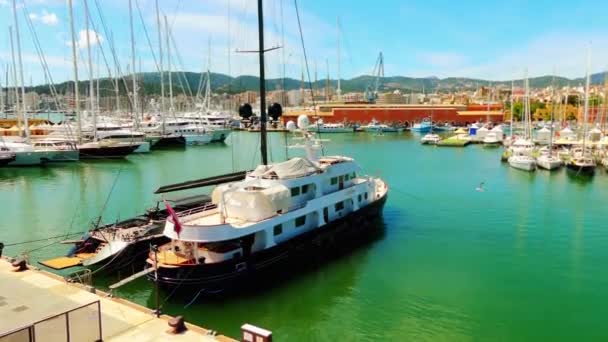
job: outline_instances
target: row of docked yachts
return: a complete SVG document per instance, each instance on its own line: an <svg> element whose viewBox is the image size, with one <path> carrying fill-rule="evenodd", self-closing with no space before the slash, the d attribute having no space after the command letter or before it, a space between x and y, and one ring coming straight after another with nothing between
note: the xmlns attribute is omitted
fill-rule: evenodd
<svg viewBox="0 0 608 342"><path fill-rule="evenodd" d="M112 159L123 158L132 153L146 153L155 148L223 142L231 132L231 115L221 113L210 113L203 115L191 113L165 120L159 116L150 116L139 122L133 120L108 117L98 117L93 123L82 119L80 127L74 122L55 124L48 122L40 125L23 127L17 136L0 136L0 166L27 166L40 165L51 162L62 162L77 161L81 159Z"/></svg>
<svg viewBox="0 0 608 342"><path fill-rule="evenodd" d="M588 142L586 138L582 141L565 139L562 138L542 147L536 142L531 139L527 139L523 137L509 139L510 143L505 143L506 148L502 159L508 161L509 165L514 168L527 171L533 171L537 168L548 170L555 170L560 168L565 165L568 170L585 175L593 175L598 165L608 168L608 135L600 140Z"/></svg>

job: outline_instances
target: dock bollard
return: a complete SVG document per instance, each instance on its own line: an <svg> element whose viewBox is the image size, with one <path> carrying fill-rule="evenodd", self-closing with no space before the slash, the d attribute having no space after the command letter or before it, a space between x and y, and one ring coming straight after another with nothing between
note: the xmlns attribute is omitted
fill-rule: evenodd
<svg viewBox="0 0 608 342"><path fill-rule="evenodd" d="M175 334L179 334L187 330L187 328L185 324L184 319L182 316L178 316L171 318L168 323L168 324L172 329L169 333Z"/></svg>
<svg viewBox="0 0 608 342"><path fill-rule="evenodd" d="M241 326L242 336L242 340L240 341L247 342L272 342L272 332L249 324L245 324Z"/></svg>

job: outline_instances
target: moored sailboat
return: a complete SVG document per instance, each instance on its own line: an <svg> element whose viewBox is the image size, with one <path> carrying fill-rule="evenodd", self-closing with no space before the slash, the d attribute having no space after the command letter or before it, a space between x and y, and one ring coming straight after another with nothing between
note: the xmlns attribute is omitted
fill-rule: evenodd
<svg viewBox="0 0 608 342"><path fill-rule="evenodd" d="M587 60L586 75L585 100L584 104L583 127L583 136L582 149L579 153L575 153L572 157L566 164L567 169L577 175L591 176L595 174L596 162L590 152L587 152L586 146L587 134L589 103L590 74L589 72L590 64L590 54L588 50Z"/></svg>

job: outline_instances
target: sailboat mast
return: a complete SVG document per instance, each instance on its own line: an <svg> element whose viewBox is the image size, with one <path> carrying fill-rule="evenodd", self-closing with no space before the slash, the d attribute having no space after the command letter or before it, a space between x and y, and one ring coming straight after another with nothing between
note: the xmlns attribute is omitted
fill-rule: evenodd
<svg viewBox="0 0 608 342"><path fill-rule="evenodd" d="M341 81L340 76L341 78L341 59L340 32L339 17L337 17L337 31L338 35L337 44L337 59L338 63L337 68L337 87L336 92L338 101L342 101Z"/></svg>
<svg viewBox="0 0 608 342"><path fill-rule="evenodd" d="M75 105L75 109L77 120L77 125L78 139L80 143L82 139L82 133L81 116L79 102L78 72L77 61L77 51L75 39L75 35L73 15L73 0L69 0L69 14L71 35L72 57L74 76L74 87Z"/></svg>
<svg viewBox="0 0 608 342"><path fill-rule="evenodd" d="M101 113L100 102L100 64L100 52L101 51L97 50L97 54L96 63L97 63L96 68L96 106L97 112Z"/></svg>
<svg viewBox="0 0 608 342"><path fill-rule="evenodd" d="M19 67L19 80L21 91L21 112L23 119L24 127L24 131L26 139L29 143L30 135L28 121L25 105L25 90L23 72L23 65L22 58L20 41L18 20L17 15L16 4L16 0L13 0L13 12L15 24L15 35L17 48L17 52Z"/></svg>
<svg viewBox="0 0 608 342"><path fill-rule="evenodd" d="M585 96L584 105L583 131L583 158L585 155L586 138L587 132L587 125L589 105L589 97L590 79L590 75L589 71L590 67L590 49L588 49L587 53L586 76Z"/></svg>
<svg viewBox="0 0 608 342"><path fill-rule="evenodd" d="M165 30L166 36L166 42L167 62L168 72L169 86L170 106L169 110L170 114L173 114L174 108L173 96L172 79L172 74L171 55L170 42L169 27L167 17L168 16L164 15Z"/></svg>
<svg viewBox="0 0 608 342"><path fill-rule="evenodd" d="M4 113L5 106L4 105L4 94L2 82L1 75L0 73L0 113Z"/></svg>
<svg viewBox="0 0 608 342"><path fill-rule="evenodd" d="M162 35L161 33L162 29L162 25L160 17L160 13L158 4L158 0L155 1L157 22L158 30L157 29L158 35L159 59L160 78L161 88L161 105L160 110L162 122L162 133L165 134L165 116L163 111L165 106L164 91L164 81L163 60L162 39Z"/></svg>
<svg viewBox="0 0 608 342"><path fill-rule="evenodd" d="M489 83L488 88L487 105L486 120L486 124L489 124L490 120L489 111L490 113L490 109L491 91L491 83Z"/></svg>
<svg viewBox="0 0 608 342"><path fill-rule="evenodd" d="M210 102L211 94L210 75L211 53L211 40L209 37L208 42L208 47L207 76L205 94L205 108L207 114L210 110Z"/></svg>
<svg viewBox="0 0 608 342"><path fill-rule="evenodd" d="M262 163L264 165L268 165L267 154L267 137L266 124L267 120L266 111L266 102L265 95L266 97L265 84L264 57L264 34L263 11L263 0L258 0L258 22L259 44L259 56L260 96L260 133L261 143L260 143Z"/></svg>
<svg viewBox="0 0 608 342"><path fill-rule="evenodd" d="M133 107L133 116L135 128L139 128L138 103L139 105L138 98L138 93L136 76L135 59L136 58L135 53L135 43L133 21L132 4L132 0L129 0L129 10L130 26L131 44L131 48L133 71L132 75Z"/></svg>
<svg viewBox="0 0 608 342"><path fill-rule="evenodd" d="M512 79L511 86L511 91L510 106L511 104L510 113L511 117L510 128L510 137L512 142L513 133L513 129L514 111L514 82Z"/></svg>
<svg viewBox="0 0 608 342"><path fill-rule="evenodd" d="M12 80L13 88L14 102L13 107L17 115L18 122L17 123L17 127L21 128L21 123L22 119L21 116L21 112L19 108L19 95L17 83L17 77L16 58L14 48L12 26L9 26L9 36L11 48L12 62Z"/></svg>
<svg viewBox="0 0 608 342"><path fill-rule="evenodd" d="M93 78L94 78L92 61L90 41L89 21L88 0L84 1L85 22L86 38L87 50L89 73L89 87L90 109L93 116L93 133L94 141L97 141L97 122L95 107L94 84Z"/></svg>
<svg viewBox="0 0 608 342"><path fill-rule="evenodd" d="M286 107L286 100L285 102L286 92L285 86L286 70L285 47L284 23L283 10L283 0L280 3L280 10L281 32L281 44L283 48L281 49L282 57L282 69L281 92L281 105Z"/></svg>
<svg viewBox="0 0 608 342"><path fill-rule="evenodd" d="M551 118L550 135L549 148L549 152L552 153L553 140L554 128L554 116L556 101L557 103L555 96L555 76L556 72L554 68L553 74L552 85L551 104L552 102L551 113Z"/></svg>
<svg viewBox="0 0 608 342"><path fill-rule="evenodd" d="M117 63L115 66L116 76L114 80L115 94L115 100L116 112L120 114L120 104L119 83L119 77L118 79L119 72L119 68ZM115 49L115 45L113 36L113 32L111 32L110 35L110 41L113 52Z"/></svg>

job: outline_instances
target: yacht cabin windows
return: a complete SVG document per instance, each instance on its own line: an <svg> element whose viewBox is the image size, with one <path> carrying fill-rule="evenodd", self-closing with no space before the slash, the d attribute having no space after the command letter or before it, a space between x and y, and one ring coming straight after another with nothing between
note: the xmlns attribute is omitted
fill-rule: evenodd
<svg viewBox="0 0 608 342"><path fill-rule="evenodd" d="M340 201L335 204L335 212L340 211L344 209L344 201Z"/></svg>
<svg viewBox="0 0 608 342"><path fill-rule="evenodd" d="M300 194L300 187L294 187L292 188L291 189L291 196L294 197L299 196Z"/></svg>
<svg viewBox="0 0 608 342"><path fill-rule="evenodd" d="M305 185L303 185L301 191L302 194L306 194L307 193L309 189L309 185L307 184Z"/></svg>
<svg viewBox="0 0 608 342"><path fill-rule="evenodd" d="M336 185L338 182L338 178L336 177L332 177L331 180L330 184L332 185Z"/></svg>
<svg viewBox="0 0 608 342"><path fill-rule="evenodd" d="M299 227L303 226L306 222L306 215L298 217L295 220L295 227Z"/></svg>
<svg viewBox="0 0 608 342"><path fill-rule="evenodd" d="M274 236L280 235L282 232L282 224L277 224L279 225L275 225L273 231Z"/></svg>

